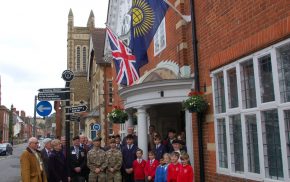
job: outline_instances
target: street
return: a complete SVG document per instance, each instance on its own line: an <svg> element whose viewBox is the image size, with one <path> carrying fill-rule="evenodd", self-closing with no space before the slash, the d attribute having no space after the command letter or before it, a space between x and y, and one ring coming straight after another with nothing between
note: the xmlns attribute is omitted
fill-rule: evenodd
<svg viewBox="0 0 290 182"><path fill-rule="evenodd" d="M19 144L21 145L17 145L13 146L13 155L5 156L0 156L0 182L19 182L20 180L20 163L19 158L24 149L26 148L27 144Z"/></svg>

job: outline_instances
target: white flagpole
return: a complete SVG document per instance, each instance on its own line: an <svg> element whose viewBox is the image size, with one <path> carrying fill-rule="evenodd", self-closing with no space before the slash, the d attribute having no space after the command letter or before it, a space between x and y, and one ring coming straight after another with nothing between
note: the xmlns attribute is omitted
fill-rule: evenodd
<svg viewBox="0 0 290 182"><path fill-rule="evenodd" d="M178 14L183 18L183 21L184 19L187 23L191 21L191 16L189 15L185 15L181 14L181 12L176 9L176 7L166 0L162 0L167 4Z"/></svg>

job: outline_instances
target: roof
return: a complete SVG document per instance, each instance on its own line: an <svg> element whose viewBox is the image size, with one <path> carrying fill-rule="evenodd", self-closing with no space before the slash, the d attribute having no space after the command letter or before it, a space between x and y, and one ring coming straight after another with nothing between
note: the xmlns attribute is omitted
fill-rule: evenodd
<svg viewBox="0 0 290 182"><path fill-rule="evenodd" d="M106 29L104 28L95 28L92 33L92 39L94 54L95 60L96 58L96 63L106 63L103 58L104 56L104 49L105 43Z"/></svg>

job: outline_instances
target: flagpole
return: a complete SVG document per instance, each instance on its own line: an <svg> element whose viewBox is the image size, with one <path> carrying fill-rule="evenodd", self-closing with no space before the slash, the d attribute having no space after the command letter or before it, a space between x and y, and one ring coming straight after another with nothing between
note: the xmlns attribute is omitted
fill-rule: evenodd
<svg viewBox="0 0 290 182"><path fill-rule="evenodd" d="M187 23L191 21L191 16L189 15L185 15L181 14L181 12L177 10L177 8L171 4L171 3L166 0L162 0L167 4L179 15L183 18L183 21L184 19Z"/></svg>

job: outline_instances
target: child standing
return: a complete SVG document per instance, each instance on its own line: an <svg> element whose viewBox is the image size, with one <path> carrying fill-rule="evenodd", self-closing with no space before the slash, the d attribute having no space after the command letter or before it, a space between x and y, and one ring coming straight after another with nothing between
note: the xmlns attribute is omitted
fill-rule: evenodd
<svg viewBox="0 0 290 182"><path fill-rule="evenodd" d="M180 169L180 171L177 177L177 182L191 182L195 181L193 179L194 175L192 167L190 164L189 155L186 153L181 156L182 165Z"/></svg>
<svg viewBox="0 0 290 182"><path fill-rule="evenodd" d="M177 152L173 152L171 155L171 162L168 166L168 170L167 179L168 182L177 182L177 176L178 176L180 171L181 165L178 161L178 160L180 156L181 155Z"/></svg>
<svg viewBox="0 0 290 182"><path fill-rule="evenodd" d="M146 165L146 161L142 159L143 154L143 150L141 149L137 149L136 153L137 159L133 161L133 165L134 179L135 182L145 182L145 174L144 170Z"/></svg>
<svg viewBox="0 0 290 182"><path fill-rule="evenodd" d="M170 157L168 153L166 153L162 156L164 157L160 159L160 165L157 167L156 172L155 178L155 182L167 182L167 172L168 166L170 162Z"/></svg>
<svg viewBox="0 0 290 182"><path fill-rule="evenodd" d="M153 151L149 151L148 154L148 158L149 158L146 164L145 169L145 175L148 182L153 181L154 181L156 170L159 164L159 161L155 159L155 153Z"/></svg>

